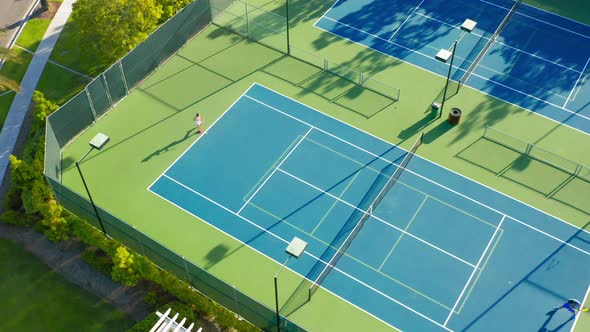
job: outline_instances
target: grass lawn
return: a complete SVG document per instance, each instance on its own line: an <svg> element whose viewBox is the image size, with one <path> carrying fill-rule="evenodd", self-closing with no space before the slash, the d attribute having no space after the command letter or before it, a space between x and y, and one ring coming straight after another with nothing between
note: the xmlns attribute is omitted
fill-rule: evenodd
<svg viewBox="0 0 590 332"><path fill-rule="evenodd" d="M15 96L15 92L10 92L6 94L1 96L0 97L0 129L3 125L6 117L9 110L11 104Z"/></svg>
<svg viewBox="0 0 590 332"><path fill-rule="evenodd" d="M85 49L80 47L80 38L79 33L72 18L70 17L61 34L50 57L51 60L90 76L95 77L107 68L107 64L100 64L94 53L90 53Z"/></svg>
<svg viewBox="0 0 590 332"><path fill-rule="evenodd" d="M14 63L6 62L0 71L0 75L11 79L17 82L20 82L25 73L28 66L32 59L32 55L20 49L16 48L13 50L20 56L21 62L19 63ZM15 95L14 93L10 93L1 97L0 98L0 129L3 125L6 117L10 108L10 106Z"/></svg>
<svg viewBox="0 0 590 332"><path fill-rule="evenodd" d="M63 104L73 97L89 83L89 79L71 72L50 63L48 63L45 68L36 89L42 92L45 96L58 104Z"/></svg>
<svg viewBox="0 0 590 332"><path fill-rule="evenodd" d="M0 296L3 302L3 308L0 312L0 331L124 331L134 324L124 313L114 308L99 298L72 284L59 275L52 271L41 261L12 242L0 239Z"/></svg>
<svg viewBox="0 0 590 332"><path fill-rule="evenodd" d="M44 19L31 19L26 24L22 33L17 40L16 44L31 51L35 52L39 45L50 23L50 20Z"/></svg>

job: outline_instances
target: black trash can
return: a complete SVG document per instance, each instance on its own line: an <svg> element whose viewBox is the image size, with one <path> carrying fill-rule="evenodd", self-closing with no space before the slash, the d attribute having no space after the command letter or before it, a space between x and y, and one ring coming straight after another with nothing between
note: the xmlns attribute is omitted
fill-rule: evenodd
<svg viewBox="0 0 590 332"><path fill-rule="evenodd" d="M448 120L449 123L453 125L457 125L459 123L461 115L461 110L457 108L452 108L449 113Z"/></svg>

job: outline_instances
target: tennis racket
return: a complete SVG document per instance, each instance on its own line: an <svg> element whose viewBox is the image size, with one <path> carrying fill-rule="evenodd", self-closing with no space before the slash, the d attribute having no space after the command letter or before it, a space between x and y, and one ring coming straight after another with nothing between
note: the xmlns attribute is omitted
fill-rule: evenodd
<svg viewBox="0 0 590 332"><path fill-rule="evenodd" d="M586 308L583 308L579 311L584 312L589 312L590 310L590 308L588 307L584 307Z"/></svg>

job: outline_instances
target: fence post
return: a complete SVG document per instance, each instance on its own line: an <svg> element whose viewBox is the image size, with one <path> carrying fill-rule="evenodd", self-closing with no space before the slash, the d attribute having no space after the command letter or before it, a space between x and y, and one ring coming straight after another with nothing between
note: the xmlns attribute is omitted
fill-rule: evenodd
<svg viewBox="0 0 590 332"><path fill-rule="evenodd" d="M574 174L574 176L578 176L580 173L582 168L582 164L577 164Z"/></svg>
<svg viewBox="0 0 590 332"><path fill-rule="evenodd" d="M180 257L184 260L183 261L184 265L186 274L187 275L187 279L190 285L192 285L192 279L191 279L187 264L186 258L183 256Z"/></svg>
<svg viewBox="0 0 590 332"><path fill-rule="evenodd" d="M135 226L131 225L131 227L135 230L136 234L136 239L138 242L140 246L141 250L142 256L147 257L145 253L144 246L139 237L140 232L137 230Z"/></svg>
<svg viewBox="0 0 590 332"><path fill-rule="evenodd" d="M96 122L97 118L96 113L94 108L92 99L88 89L88 87L87 85L84 89L92 114L95 122Z"/></svg>
<svg viewBox="0 0 590 332"><path fill-rule="evenodd" d="M119 60L118 63L121 75L121 78L125 88L126 95L129 95L129 89L127 84L126 79L124 72L124 71L121 60Z"/></svg>
<svg viewBox="0 0 590 332"><path fill-rule="evenodd" d="M250 25L248 11L249 11L247 3L244 3L245 7L245 11L246 27L247 28L246 35L249 40L251 39L250 32Z"/></svg>
<svg viewBox="0 0 590 332"><path fill-rule="evenodd" d="M525 155L529 155L533 147L533 146L531 143L527 143L526 149L524 153Z"/></svg>
<svg viewBox="0 0 590 332"><path fill-rule="evenodd" d="M238 320L242 320L242 316L239 314L240 308L240 306L238 298L238 292L235 286L233 285L232 284L234 303L234 307L235 307L234 311L237 316Z"/></svg>
<svg viewBox="0 0 590 332"><path fill-rule="evenodd" d="M113 106L113 102L112 99L106 78L104 71L101 75L103 82L103 83L105 87L105 92L108 100L111 107Z"/></svg>

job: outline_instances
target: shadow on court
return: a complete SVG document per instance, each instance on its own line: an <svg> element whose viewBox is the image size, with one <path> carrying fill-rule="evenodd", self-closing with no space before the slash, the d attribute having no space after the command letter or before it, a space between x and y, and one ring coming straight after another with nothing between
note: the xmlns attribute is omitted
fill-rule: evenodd
<svg viewBox="0 0 590 332"><path fill-rule="evenodd" d="M587 242L587 237L581 236L586 234L584 229L590 226L590 220L584 226L571 236L532 269L521 279L514 282L512 286L500 296L478 315L468 324L462 327L461 331L467 331L478 328L476 324L495 308L499 304L504 301L510 301L510 296L518 294L520 287L529 287L537 289L541 292L550 294L556 298L556 302L552 305L561 304L571 296L571 294L564 294L556 293L555 287L552 289L537 282L534 278L535 272L542 272L547 268L547 264L551 262L554 258L557 258L559 254L567 245L578 241ZM574 320L567 320L559 325L555 328L548 329L549 324L553 322L553 318L557 311L553 310L547 313L548 317L542 324L538 331L540 332L559 331ZM548 281L548 283L553 283L553 281ZM517 314L515 317L519 317Z"/></svg>
<svg viewBox="0 0 590 332"><path fill-rule="evenodd" d="M590 192L590 179L582 175L574 163L566 159L561 159L556 155L545 153L540 156L536 156L529 151L525 152L518 147L512 147L495 141L482 136L454 155L458 158L478 167L542 195L546 199L551 199L586 214L590 214L590 199L585 193Z"/></svg>
<svg viewBox="0 0 590 332"><path fill-rule="evenodd" d="M177 145L183 142L191 137L197 135L197 128L192 128L187 131L183 137L177 140L175 140L171 142L165 146L155 151L149 155L142 159L142 162L146 162L150 160L151 158L156 157L171 150Z"/></svg>

